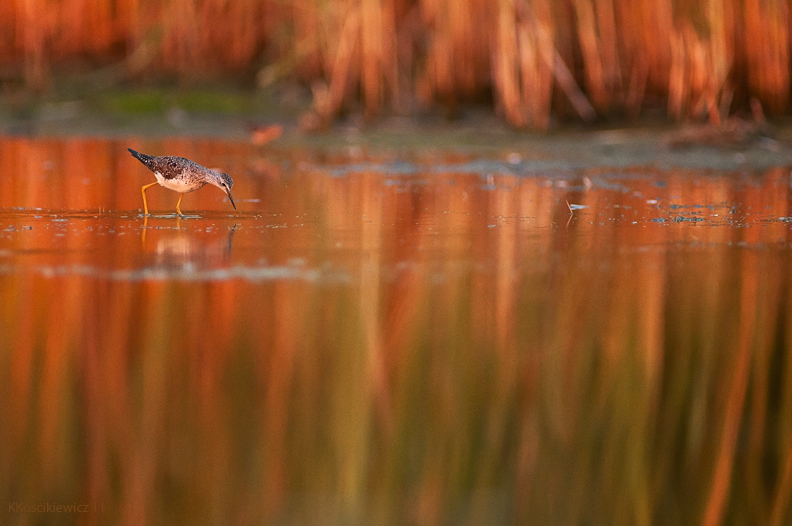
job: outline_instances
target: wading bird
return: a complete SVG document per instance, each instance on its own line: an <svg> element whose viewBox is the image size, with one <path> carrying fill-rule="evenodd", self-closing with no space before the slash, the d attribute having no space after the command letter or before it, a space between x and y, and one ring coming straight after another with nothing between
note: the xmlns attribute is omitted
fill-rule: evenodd
<svg viewBox="0 0 792 526"><path fill-rule="evenodd" d="M208 183L216 186L225 192L228 196L235 211L237 209L230 192L234 182L228 174L211 170L185 158L173 156L153 156L140 153L128 147L131 154L155 174L157 182L145 185L141 189L144 206L144 215L149 216L146 199L146 190L157 184L180 193L176 209L178 215L183 215L180 209L180 204L185 193L195 191Z"/></svg>

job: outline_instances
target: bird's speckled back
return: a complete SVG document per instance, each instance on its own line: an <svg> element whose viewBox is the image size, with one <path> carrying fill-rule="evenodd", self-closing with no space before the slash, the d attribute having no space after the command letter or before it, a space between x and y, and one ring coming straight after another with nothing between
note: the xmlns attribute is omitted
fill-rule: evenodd
<svg viewBox="0 0 792 526"><path fill-rule="evenodd" d="M189 174L195 176L196 178L210 176L214 174L212 171L188 159L175 156L152 156L140 153L130 149L131 154L153 172L159 172L165 180L177 178Z"/></svg>

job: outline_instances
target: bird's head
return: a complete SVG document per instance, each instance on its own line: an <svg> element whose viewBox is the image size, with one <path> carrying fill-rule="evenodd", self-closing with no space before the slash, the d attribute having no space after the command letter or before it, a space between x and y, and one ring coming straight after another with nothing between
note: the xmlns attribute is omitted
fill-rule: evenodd
<svg viewBox="0 0 792 526"><path fill-rule="evenodd" d="M225 192L228 195L233 207L236 211L236 207L233 199L231 195L231 189L234 183L230 176L226 173L215 172L215 176L211 182L216 186Z"/></svg>

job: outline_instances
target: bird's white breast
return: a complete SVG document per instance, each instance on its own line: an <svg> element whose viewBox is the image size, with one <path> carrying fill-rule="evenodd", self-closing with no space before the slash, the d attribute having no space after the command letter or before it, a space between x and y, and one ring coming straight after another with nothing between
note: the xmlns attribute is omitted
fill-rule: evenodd
<svg viewBox="0 0 792 526"><path fill-rule="evenodd" d="M154 172L156 179L160 185L168 189L181 193L187 193L201 188L203 184L196 184L182 178L165 179L160 172Z"/></svg>

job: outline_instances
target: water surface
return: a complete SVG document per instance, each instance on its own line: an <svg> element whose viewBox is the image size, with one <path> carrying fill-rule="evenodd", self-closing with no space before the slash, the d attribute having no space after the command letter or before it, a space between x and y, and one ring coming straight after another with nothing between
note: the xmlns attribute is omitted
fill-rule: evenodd
<svg viewBox="0 0 792 526"><path fill-rule="evenodd" d="M173 524L581 524L785 524L792 519L792 413L790 175L786 168L735 171L639 167L562 169L508 151L482 159L458 153L367 153L363 150L276 149L231 142L190 140L126 141L0 139L0 391L0 495L10 503L4 523ZM233 175L236 213L222 192L211 186L184 196L182 219L175 216L176 194L155 186L147 192L152 217L143 218L140 187L154 179L125 149L181 155ZM83 512L25 511L43 503L87 505Z"/></svg>

